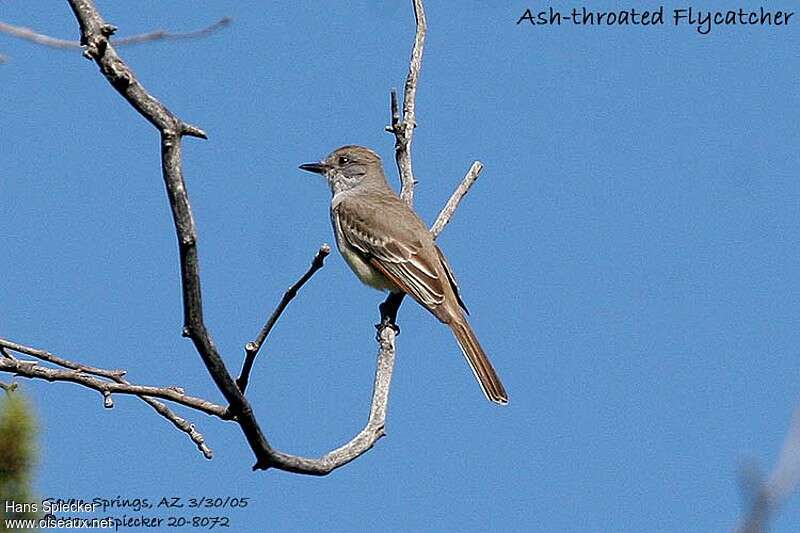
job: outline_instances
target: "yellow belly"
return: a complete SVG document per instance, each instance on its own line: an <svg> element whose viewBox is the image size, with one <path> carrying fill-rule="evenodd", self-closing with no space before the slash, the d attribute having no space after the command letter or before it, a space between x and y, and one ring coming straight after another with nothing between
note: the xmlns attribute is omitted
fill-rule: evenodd
<svg viewBox="0 0 800 533"><path fill-rule="evenodd" d="M348 265L362 283L379 290L398 292L403 292L379 271L362 258L360 253L352 248L346 241L334 216L332 219L337 247Z"/></svg>
<svg viewBox="0 0 800 533"><path fill-rule="evenodd" d="M346 245L342 245L337 237L337 247L351 269L356 275L362 283L379 290L385 290L398 292L397 286L387 278L379 271L373 267L358 254Z"/></svg>

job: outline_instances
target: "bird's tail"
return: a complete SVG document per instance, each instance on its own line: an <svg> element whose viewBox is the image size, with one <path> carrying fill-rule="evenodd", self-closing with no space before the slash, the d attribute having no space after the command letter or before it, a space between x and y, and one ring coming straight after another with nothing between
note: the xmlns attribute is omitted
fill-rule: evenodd
<svg viewBox="0 0 800 533"><path fill-rule="evenodd" d="M452 321L449 325L487 399L497 404L504 405L508 403L508 396L497 374L478 341L466 319L463 315L457 319Z"/></svg>

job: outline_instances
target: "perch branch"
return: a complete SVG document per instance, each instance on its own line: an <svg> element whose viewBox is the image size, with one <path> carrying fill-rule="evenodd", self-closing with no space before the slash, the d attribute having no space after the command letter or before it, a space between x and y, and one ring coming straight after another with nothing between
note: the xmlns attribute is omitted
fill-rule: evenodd
<svg viewBox="0 0 800 533"><path fill-rule="evenodd" d="M252 409L243 394L254 359L269 332L298 291L322 265L331 248L322 246L305 275L288 290L257 338L246 347L251 359L240 378L241 390L226 368L204 323L198 262L196 229L182 172L181 145L183 136L207 137L202 130L182 121L146 90L118 54L108 38L117 30L102 19L92 0L68 0L80 26L84 55L95 62L110 84L147 120L160 131L162 172L178 241L184 318L183 334L191 339L207 370L228 403L225 407L186 394L180 388L134 385L124 379L125 371L98 368L67 360L45 351L0 338L0 371L28 378L76 383L101 393L105 407L113 407L113 394L126 394L138 396L189 436L207 457L212 456L201 434L157 399L170 401L238 424L256 457L255 469L275 468L302 474L325 475L355 459L370 449L384 434L389 392L395 360L395 330L385 325L378 330L378 357L369 418L363 429L344 445L316 459L292 455L271 448L259 426ZM404 97L402 123L394 94L393 125L398 141L398 164L403 178L406 202L412 204L414 180L411 172L410 143L415 121L415 95L426 29L422 0L413 0L417 27ZM444 208L439 232L447 222L471 183L468 183ZM39 360L28 361L17 359L10 350ZM40 365L40 360L62 368L51 368ZM145 37L139 35L138 42L144 42ZM210 28L194 34L210 32ZM6 389L15 386L3 384Z"/></svg>
<svg viewBox="0 0 800 533"><path fill-rule="evenodd" d="M399 107L397 91L393 88L390 93L390 103L391 125L384 128L395 136L395 158L400 178L401 187L400 196L409 207L413 206L414 189L416 184L413 172L411 158L411 144L416 123L416 93L424 49L425 38L427 31L427 22L422 0L412 0L415 19L415 35L404 90L402 116ZM400 306L404 298L403 294L396 295L390 294L380 307L381 319L381 324L394 324Z"/></svg>
<svg viewBox="0 0 800 533"><path fill-rule="evenodd" d="M346 444L316 459L295 456L271 448L259 426L252 409L243 393L250 370L245 371L241 390L225 366L204 323L197 250L197 233L182 172L181 142L184 135L206 138L204 131L179 119L144 88L129 67L119 56L108 39L117 29L104 21L91 0L68 0L80 26L84 55L94 61L111 85L147 120L160 131L162 171L178 242L184 319L183 335L190 338L213 380L228 403L226 408L202 399L188 396L180 389L134 385L124 380L124 371L102 369L72 362L49 353L0 339L0 371L30 378L77 383L100 392L106 406L113 406L113 393L137 395L188 434L201 450L205 450L202 437L193 426L173 413L155 398L174 402L238 424L256 457L255 469L275 468L302 474L325 475L355 459L367 451L383 436L395 356L395 330L386 324L379 329L377 365L369 418L363 429ZM411 205L413 198L413 176L411 172L410 143L415 121L415 95L426 29L422 0L413 0L417 28L405 90L402 122L394 97L393 125L398 145L398 163L403 181L406 201ZM285 295L275 312L248 351L254 358L269 332L297 291L321 266L330 248L322 246L307 272ZM467 183L445 207L438 232L444 227L471 183ZM24 361L11 356L9 349L63 368L50 368L39 365L39 361Z"/></svg>
<svg viewBox="0 0 800 533"><path fill-rule="evenodd" d="M379 347L376 372L369 418L365 427L352 439L344 445L317 459L310 459L286 454L275 451L273 457L274 466L292 472L315 475L326 475L338 468L352 461L372 448L377 441L385 435L385 421L387 410L389 393L395 359L395 331L390 327L383 327L379 332L378 337Z"/></svg>
<svg viewBox="0 0 800 533"><path fill-rule="evenodd" d="M283 453L271 448L260 428L251 407L225 366L204 323L196 242L197 238L195 226L181 169L181 142L183 134L206 138L203 131L181 121L144 89L128 66L118 55L108 38L116 29L103 20L91 0L68 0L81 28L81 42L85 47L84 55L95 61L112 86L143 116L161 132L162 171L172 212L179 247L182 295L184 307L184 335L190 338L213 380L229 404L228 413L239 425L256 457L255 469L277 468L294 472L321 475L341 466L368 450L383 432L374 426L385 416L386 402L394 357L394 334L384 330L380 332L379 364L376 373L376 386L373 396L373 426L369 424L354 440L321 459L308 459Z"/></svg>
<svg viewBox="0 0 800 533"><path fill-rule="evenodd" d="M231 24L233 18L227 17L223 18L208 26L199 30L187 32L170 32L163 30L159 30L114 40L115 46L133 45L162 40L180 40L200 38L211 34ZM71 40L54 38L37 32L32 29L0 22L0 32L44 46L60 49L81 49L81 42Z"/></svg>
<svg viewBox="0 0 800 533"><path fill-rule="evenodd" d="M236 383L243 394L246 389L255 359L266 338L288 305L296 296L298 292L309 279L320 269L324 266L324 260L330 253L331 249L328 244L323 244L318 251L313 259L309 268L304 275L285 292L280 302L255 339L245 345L245 357L240 375Z"/></svg>

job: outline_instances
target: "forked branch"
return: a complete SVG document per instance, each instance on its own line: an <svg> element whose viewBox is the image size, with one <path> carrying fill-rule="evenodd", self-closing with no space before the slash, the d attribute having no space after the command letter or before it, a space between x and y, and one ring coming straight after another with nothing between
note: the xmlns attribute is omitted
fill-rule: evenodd
<svg viewBox="0 0 800 533"><path fill-rule="evenodd" d="M184 136L207 138L204 131L180 119L144 88L133 72L117 53L110 39L117 28L103 21L92 0L68 0L79 23L84 55L95 62L112 87L160 132L162 173L178 242L184 319L183 335L190 338L205 367L225 399L227 406L218 405L203 399L186 395L181 388L134 385L124 379L125 371L101 369L67 360L50 353L0 338L0 371L29 378L76 383L100 392L106 407L113 407L113 394L125 394L138 396L190 437L207 458L212 453L193 426L170 410L163 402L171 402L238 424L256 458L254 469L274 468L309 475L324 475L364 454L383 436L395 356L395 331L390 327L381 327L378 332L378 355L370 413L366 426L347 443L319 458L307 458L284 453L271 447L261 429L250 404L244 395L255 358L269 333L299 290L321 267L331 249L326 245L321 247L308 270L284 295L279 304L255 340L248 344L242 372L238 380L234 380L225 365L204 322L197 247L197 232L182 172L181 144ZM397 160L403 186L403 198L412 205L414 182L411 166L410 148L415 124L415 98L426 29L426 22L422 0L413 0L416 23L416 33L405 87L402 118L395 94L391 131L395 134ZM477 161L439 216L433 230L436 236L443 229L480 171ZM27 355L36 360L19 360L11 352ZM58 368L41 365L42 361ZM7 390L14 385L3 384Z"/></svg>

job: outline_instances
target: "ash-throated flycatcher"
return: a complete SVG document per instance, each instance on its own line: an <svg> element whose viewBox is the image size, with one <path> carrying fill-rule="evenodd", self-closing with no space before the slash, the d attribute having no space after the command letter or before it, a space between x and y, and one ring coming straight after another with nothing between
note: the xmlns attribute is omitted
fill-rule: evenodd
<svg viewBox="0 0 800 533"><path fill-rule="evenodd" d="M333 193L330 214L338 248L348 264L362 282L380 290L408 294L441 321L450 327L487 398L497 404L507 404L508 396L498 376L480 345L465 316L466 308L461 298L449 264L424 223L395 193L387 183L380 157L370 149L359 146L345 146L333 151L324 161L300 165L300 169L324 175Z"/></svg>

